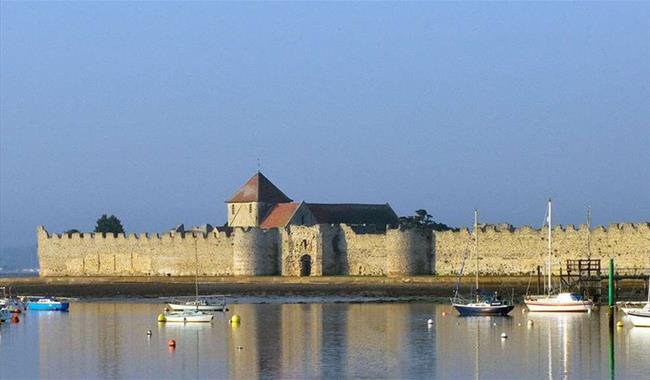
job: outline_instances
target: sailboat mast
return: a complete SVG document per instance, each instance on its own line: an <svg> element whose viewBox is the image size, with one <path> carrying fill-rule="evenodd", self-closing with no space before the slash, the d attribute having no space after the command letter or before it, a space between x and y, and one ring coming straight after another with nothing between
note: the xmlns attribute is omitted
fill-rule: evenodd
<svg viewBox="0 0 650 380"><path fill-rule="evenodd" d="M549 198L548 201L548 293L551 294L551 252L552 248L551 235L551 231L553 224L553 220L551 216L552 213L551 208L552 210L551 203L551 198Z"/></svg>
<svg viewBox="0 0 650 380"><path fill-rule="evenodd" d="M477 293L477 301L479 297L478 293L479 285L479 262L478 241L478 212L476 208L474 211L474 223L475 245L476 267L476 272L475 277Z"/></svg>
<svg viewBox="0 0 650 380"><path fill-rule="evenodd" d="M588 236L588 259L592 258L591 257L591 218L591 209L589 205L588 207L587 216Z"/></svg>
<svg viewBox="0 0 650 380"><path fill-rule="evenodd" d="M198 301L199 296L198 293L198 270L199 272L198 265L198 260L197 243L195 238L194 242L195 248L195 288L196 300ZM197 310L198 308L198 303L197 305Z"/></svg>

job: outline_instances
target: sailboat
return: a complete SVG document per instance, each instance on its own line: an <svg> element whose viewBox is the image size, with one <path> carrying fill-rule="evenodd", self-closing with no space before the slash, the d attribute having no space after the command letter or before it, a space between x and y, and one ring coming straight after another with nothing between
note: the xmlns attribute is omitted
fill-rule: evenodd
<svg viewBox="0 0 650 380"><path fill-rule="evenodd" d="M642 309L627 310L627 314L629 318L632 322L634 326L641 327L650 327L650 286L648 292L648 301ZM650 282L650 275L649 280Z"/></svg>
<svg viewBox="0 0 650 380"><path fill-rule="evenodd" d="M593 301L589 299L583 299L582 295L576 293L566 292L562 292L552 295L551 275L552 233L552 203L549 197L548 204L548 216L547 220L548 228L548 257L547 268L548 274L547 295L527 296L524 300L525 304L531 312L590 312L593 307Z"/></svg>
<svg viewBox="0 0 650 380"><path fill-rule="evenodd" d="M196 268L195 275L195 299L187 299L177 298L168 303L169 309L176 311L189 311L193 310L198 311L226 311L226 296L219 295L199 297L198 286L198 257L197 248L195 242L195 264Z"/></svg>
<svg viewBox="0 0 650 380"><path fill-rule="evenodd" d="M514 309L514 304L506 300L501 300L496 293L485 293L480 290L479 285L479 262L478 239L478 211L474 209L474 226L475 248L476 263L475 292L475 299L471 301L462 299L458 295L460 280L464 266L464 262L459 273L459 277L454 297L451 301L453 306L461 316L489 316L498 315L505 316Z"/></svg>

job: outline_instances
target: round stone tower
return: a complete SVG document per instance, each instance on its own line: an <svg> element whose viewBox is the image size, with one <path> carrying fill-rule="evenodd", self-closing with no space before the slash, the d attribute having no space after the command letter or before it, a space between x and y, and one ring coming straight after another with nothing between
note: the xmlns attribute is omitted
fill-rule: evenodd
<svg viewBox="0 0 650 380"><path fill-rule="evenodd" d="M233 242L233 272L235 276L278 275L277 257L278 253L278 233L277 229L264 230L255 226L250 228L235 228Z"/></svg>
<svg viewBox="0 0 650 380"><path fill-rule="evenodd" d="M431 230L413 228L402 231L398 229L388 230L386 238L387 254L387 262L386 267L388 276L404 276L426 274L432 274L432 268L431 263L433 252L433 234Z"/></svg>

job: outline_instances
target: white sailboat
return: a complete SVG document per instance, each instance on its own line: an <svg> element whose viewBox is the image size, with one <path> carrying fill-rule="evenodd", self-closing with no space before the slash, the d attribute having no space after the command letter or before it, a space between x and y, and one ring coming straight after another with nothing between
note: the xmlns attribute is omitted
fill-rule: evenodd
<svg viewBox="0 0 650 380"><path fill-rule="evenodd" d="M196 267L195 278L195 299L179 298L175 299L168 303L169 308L174 311L226 311L226 297L222 295L199 297L198 288L198 255L196 245L195 246L195 263Z"/></svg>
<svg viewBox="0 0 650 380"><path fill-rule="evenodd" d="M552 295L551 275L552 233L552 205L550 197L548 203L548 217L547 221L548 227L548 259L547 268L548 274L547 295L527 296L524 301L526 305L531 312L590 312L593 307L593 301L589 299L585 300L579 293L562 292Z"/></svg>
<svg viewBox="0 0 650 380"><path fill-rule="evenodd" d="M627 313L628 317L632 322L634 326L641 327L650 327L650 287L648 290L648 301L642 309L628 310Z"/></svg>

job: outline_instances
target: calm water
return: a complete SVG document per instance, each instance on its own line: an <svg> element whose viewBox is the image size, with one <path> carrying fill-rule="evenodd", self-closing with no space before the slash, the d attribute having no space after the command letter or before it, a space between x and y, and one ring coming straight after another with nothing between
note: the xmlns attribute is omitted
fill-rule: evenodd
<svg viewBox="0 0 650 380"><path fill-rule="evenodd" d="M424 304L358 304L334 303L300 304L232 304L229 314L217 314L213 323L204 325L157 324L154 320L163 307L159 304L131 303L73 303L69 313L49 312L29 312L22 314L20 323L0 325L0 378L244 378L398 378L402 379L433 378L517 378L610 378L610 341L606 309L587 315L546 315L523 313L521 308L515 309L511 318L459 318L448 305ZM650 375L650 328L634 328L627 321L625 327L616 329L614 336L615 377L621 379L645 379ZM243 320L239 326L231 326L227 321L234 310ZM169 351L166 342L173 337L177 342L177 349ZM431 317L435 324L430 329L425 321ZM499 339L502 332L508 333L508 340ZM145 335L148 328L154 332L150 339ZM527 326L527 319L535 321L532 327Z"/></svg>

